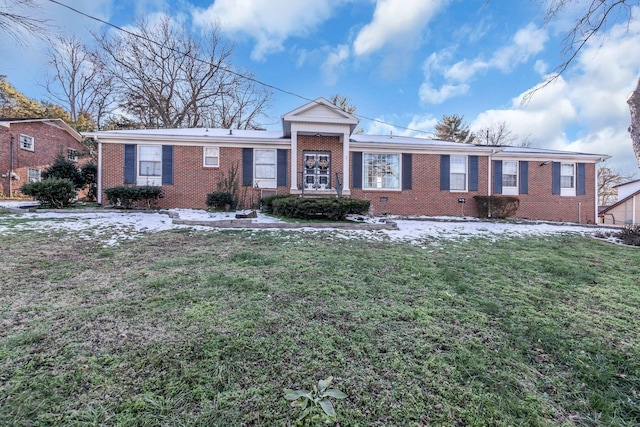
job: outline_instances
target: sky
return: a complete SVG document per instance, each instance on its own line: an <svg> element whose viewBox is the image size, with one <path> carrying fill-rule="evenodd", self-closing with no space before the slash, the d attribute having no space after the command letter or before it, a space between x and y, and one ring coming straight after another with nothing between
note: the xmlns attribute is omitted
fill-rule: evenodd
<svg viewBox="0 0 640 427"><path fill-rule="evenodd" d="M591 40L561 77L528 98L524 95L542 83L563 60L562 42L586 1L573 5L550 22L544 22L544 0L138 0L134 2L111 0L56 0L83 12L125 28L141 18L152 20L166 14L183 23L196 35L212 24L217 24L226 41L235 45L232 62L253 72L255 78L275 88L264 128L278 131L282 115L318 97L345 96L355 107L365 133L430 137L437 122L445 115L462 115L473 132L504 122L515 135L529 140L534 147L610 155L607 165L622 173L640 175L629 134L630 114L626 100L640 78L640 19L621 18L603 29L600 36ZM21 92L35 99L46 99L47 47L56 41L51 36L46 40L29 40L23 47L12 41L0 44L0 73ZM105 26L48 0L35 0L42 6L38 16L47 17L53 32L77 36L91 44L91 31L101 31ZM640 17L640 7L632 9L633 17Z"/></svg>

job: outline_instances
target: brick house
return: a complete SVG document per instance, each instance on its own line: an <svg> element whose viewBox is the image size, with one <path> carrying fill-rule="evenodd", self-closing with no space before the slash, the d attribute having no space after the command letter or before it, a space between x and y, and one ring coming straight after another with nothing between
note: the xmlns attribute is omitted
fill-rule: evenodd
<svg viewBox="0 0 640 427"><path fill-rule="evenodd" d="M163 187L165 197L159 201L159 207L206 208L206 194L217 190L218 183L229 176L229 170L237 169L242 201L247 203L269 194L294 194L302 197L333 196L353 197L370 200L372 214L421 215L476 215L473 195L515 195L521 201L516 216L522 218L591 223L596 222L596 164L610 156L529 148L477 145L435 140L394 136L353 135L358 119L320 98L282 116L282 131L248 131L224 129L170 129L96 132L85 134L98 141L99 171L99 199L105 204L104 189L124 185L158 185Z"/></svg>
<svg viewBox="0 0 640 427"><path fill-rule="evenodd" d="M0 195L7 197L18 196L20 187L25 183L41 180L41 172L49 166L58 154L62 154L74 162L81 161L85 150L81 142L83 137L61 119L0 118Z"/></svg>

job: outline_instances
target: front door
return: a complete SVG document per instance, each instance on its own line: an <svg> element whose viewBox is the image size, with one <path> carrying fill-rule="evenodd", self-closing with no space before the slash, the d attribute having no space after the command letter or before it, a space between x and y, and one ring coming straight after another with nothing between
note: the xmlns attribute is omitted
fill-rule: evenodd
<svg viewBox="0 0 640 427"><path fill-rule="evenodd" d="M303 183L305 190L323 190L330 189L330 152L319 152L303 151Z"/></svg>

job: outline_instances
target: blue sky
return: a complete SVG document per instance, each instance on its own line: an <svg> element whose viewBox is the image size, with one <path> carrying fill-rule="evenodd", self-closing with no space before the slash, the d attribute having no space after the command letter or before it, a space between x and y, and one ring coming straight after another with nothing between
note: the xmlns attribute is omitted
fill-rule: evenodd
<svg viewBox="0 0 640 427"><path fill-rule="evenodd" d="M623 172L636 173L638 168L627 129L631 121L626 100L640 76L640 19L606 27L602 37L593 40L559 80L536 93L530 101L522 103L523 94L540 83L561 61L562 39L581 10L577 4L548 24L544 25L544 0L185 0L171 1L59 0L75 8L123 27L142 17L152 20L165 13L186 23L196 35L204 26L217 21L225 38L236 45L233 62L252 71L259 80L309 99L344 94L357 108L356 114L384 122L361 120L365 133L423 135L408 128L430 133L442 115L461 114L474 131L504 121L514 133L529 139L536 147L612 155L609 165ZM19 90L36 99L47 98L43 88L47 43L33 40L27 48L3 44L0 71ZM46 0L38 0L57 30L67 35L76 34L90 42L89 30L99 30L101 25ZM307 102L276 90L265 127L277 130L281 115ZM633 15L640 17L637 7Z"/></svg>

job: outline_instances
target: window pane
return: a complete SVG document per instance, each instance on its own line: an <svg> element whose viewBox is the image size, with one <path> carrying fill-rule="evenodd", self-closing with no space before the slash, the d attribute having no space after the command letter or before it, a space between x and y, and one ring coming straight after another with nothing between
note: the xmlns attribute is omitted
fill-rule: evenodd
<svg viewBox="0 0 640 427"><path fill-rule="evenodd" d="M218 157L205 157L205 165L208 166L218 166Z"/></svg>
<svg viewBox="0 0 640 427"><path fill-rule="evenodd" d="M561 167L561 175L565 176L573 176L574 167L573 164L562 164Z"/></svg>
<svg viewBox="0 0 640 427"><path fill-rule="evenodd" d="M256 150L254 151L255 155L255 163L258 164L275 164L275 150Z"/></svg>
<svg viewBox="0 0 640 427"><path fill-rule="evenodd" d="M161 176L161 162L141 161L140 164L140 170L139 175L144 176Z"/></svg>
<svg viewBox="0 0 640 427"><path fill-rule="evenodd" d="M467 156L450 156L450 190L466 190L467 162Z"/></svg>
<svg viewBox="0 0 640 427"><path fill-rule="evenodd" d="M364 164L365 188L396 189L400 188L400 154L373 154L365 153L364 158Z"/></svg>
<svg viewBox="0 0 640 427"><path fill-rule="evenodd" d="M517 162L505 161L504 163L503 161L503 166L502 170L503 174L508 175L516 175L517 173Z"/></svg>
<svg viewBox="0 0 640 427"><path fill-rule="evenodd" d="M154 147L146 146L141 146L139 149L139 156L141 161L161 161L162 151L162 146L152 146Z"/></svg>
<svg viewBox="0 0 640 427"><path fill-rule="evenodd" d="M256 179L275 179L276 170L275 165L256 165L255 171L256 175Z"/></svg>
<svg viewBox="0 0 640 427"><path fill-rule="evenodd" d="M462 174L452 173L450 176L450 189L453 190L465 190L466 188L466 174Z"/></svg>
<svg viewBox="0 0 640 427"><path fill-rule="evenodd" d="M561 188L574 188L574 164L561 164Z"/></svg>
<svg viewBox="0 0 640 427"><path fill-rule="evenodd" d="M467 158L463 156L451 156L450 159L450 172L453 173L461 173L466 174Z"/></svg>

